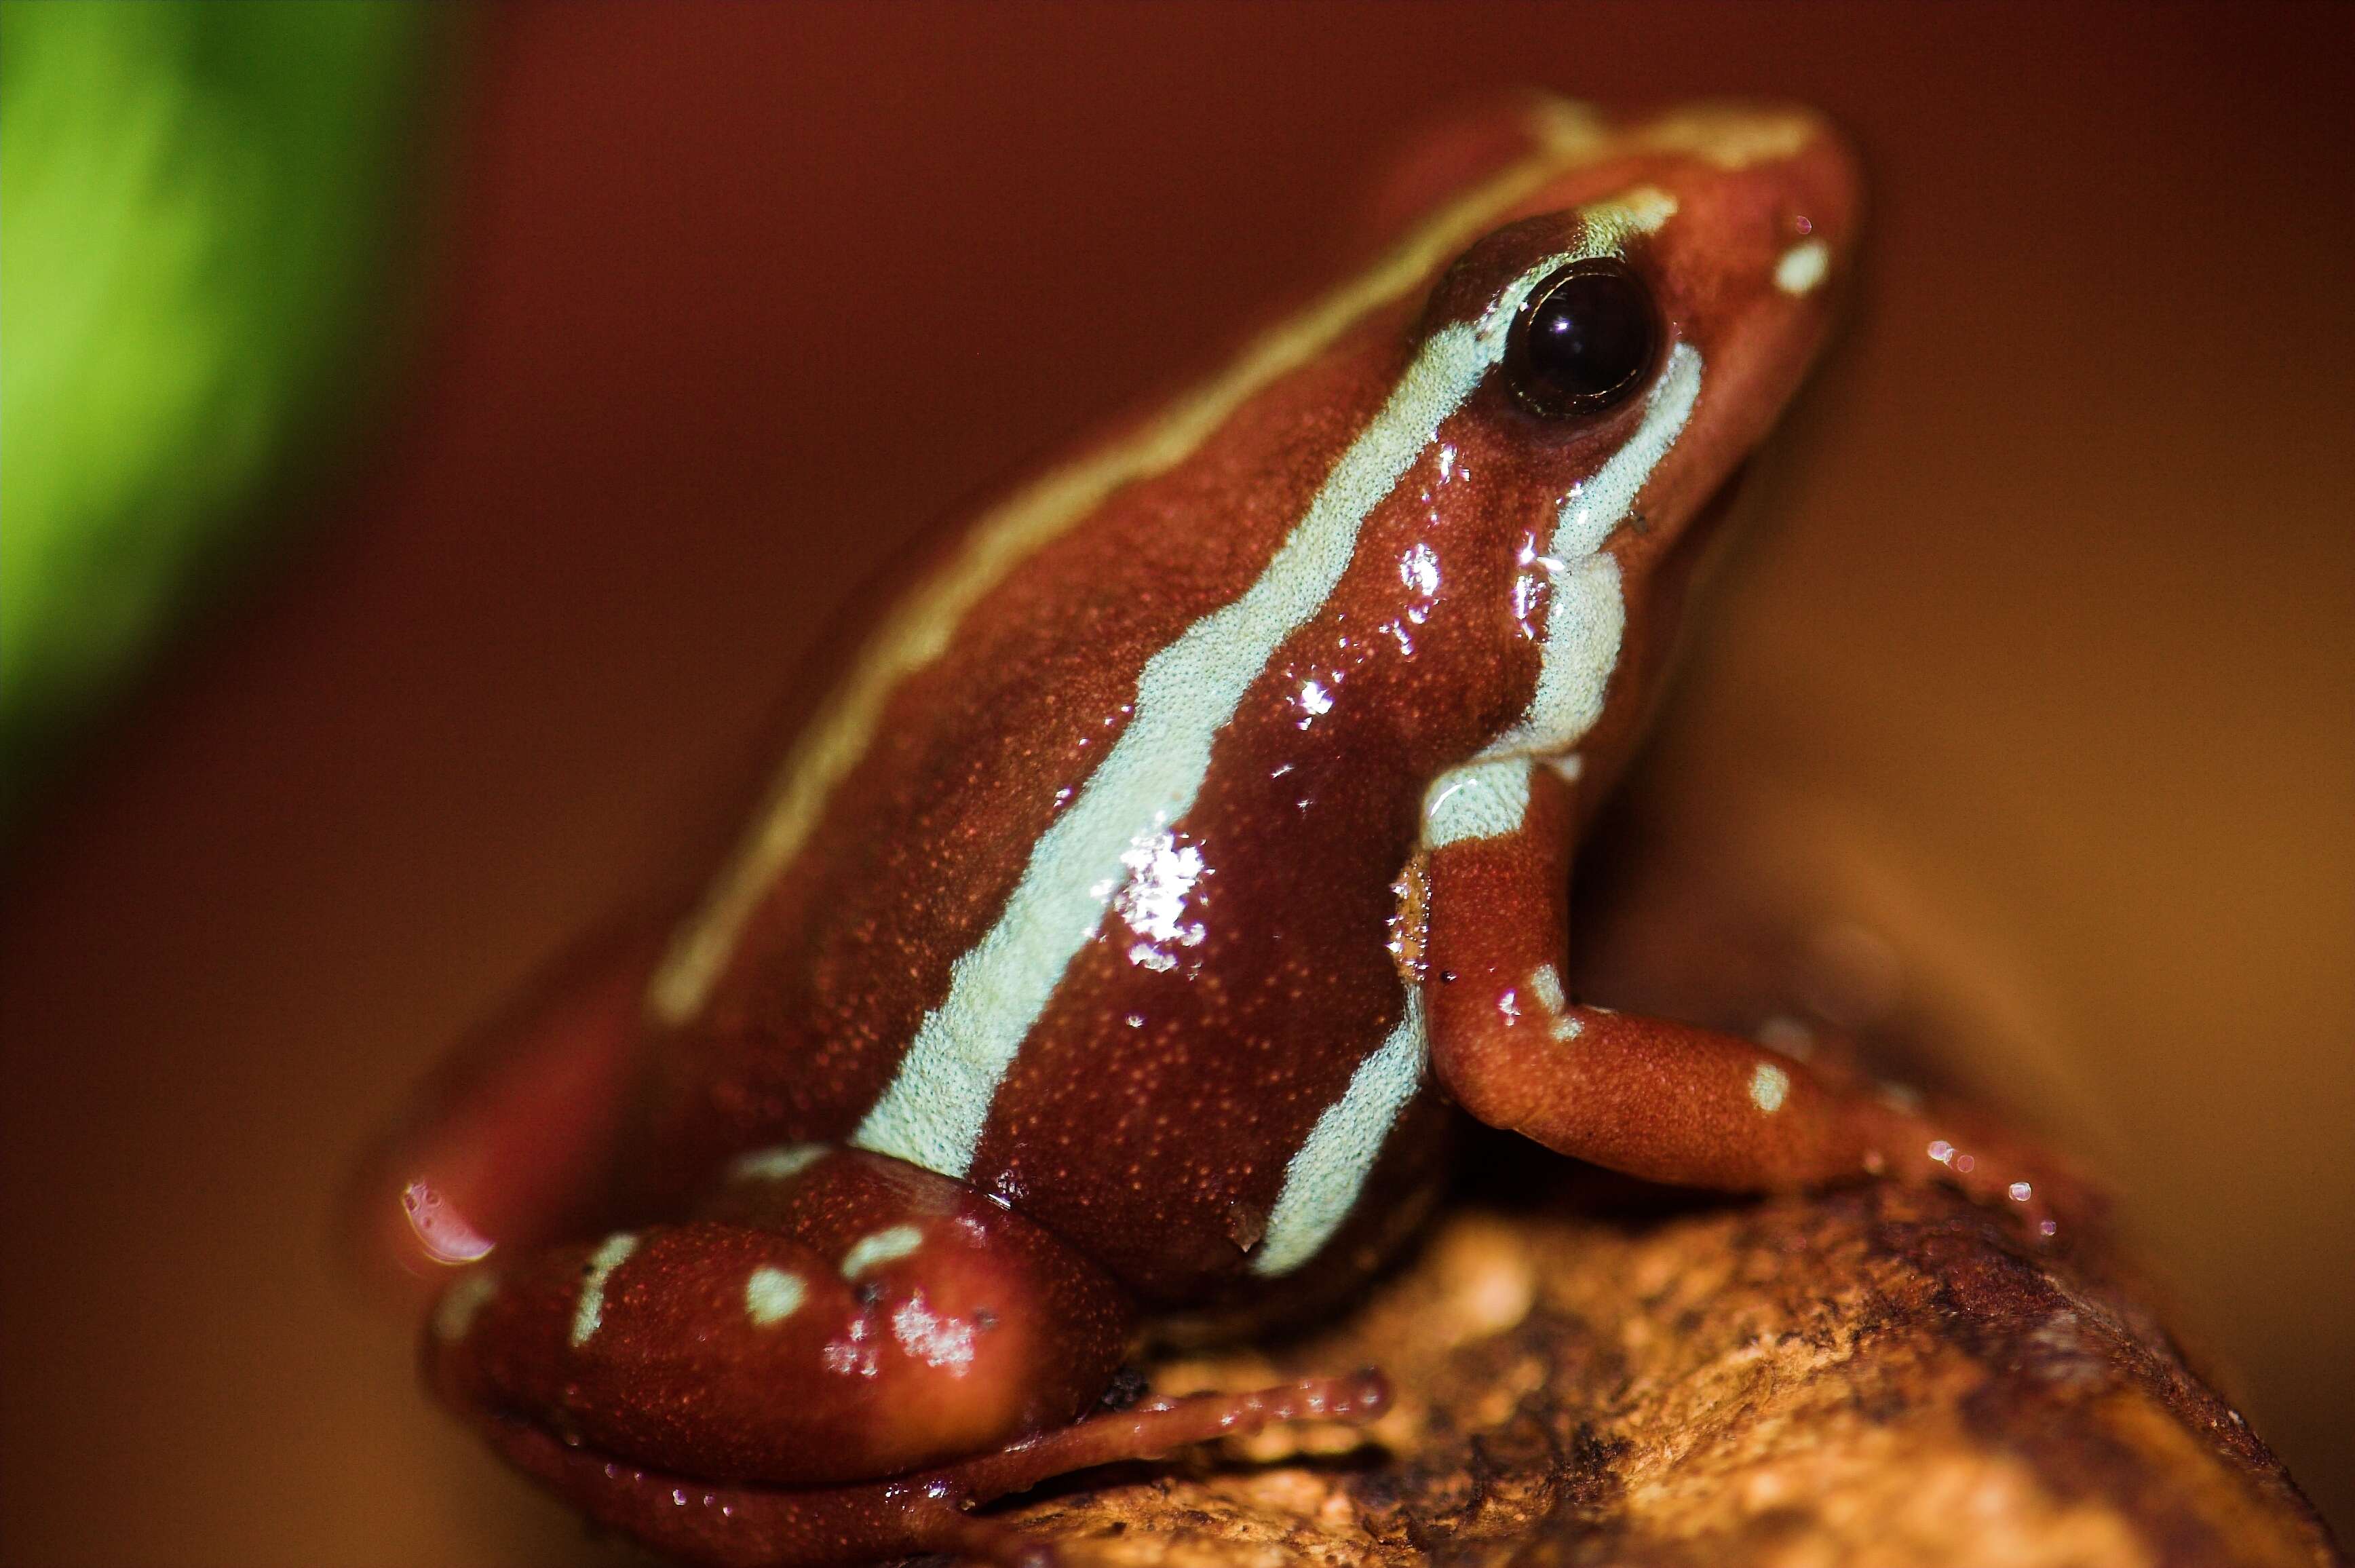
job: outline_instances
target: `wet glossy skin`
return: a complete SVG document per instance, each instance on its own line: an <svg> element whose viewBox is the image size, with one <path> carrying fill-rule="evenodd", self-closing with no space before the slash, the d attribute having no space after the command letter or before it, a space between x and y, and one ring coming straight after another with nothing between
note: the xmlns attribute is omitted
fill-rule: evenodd
<svg viewBox="0 0 2355 1568"><path fill-rule="evenodd" d="M1467 129L1429 165L1451 171L1401 245L1157 417L1104 440L979 518L903 594L787 763L734 858L663 951L625 944L517 1011L389 1157L429 1253L480 1261L443 1294L425 1339L429 1380L511 1458L601 1520L696 1561L822 1562L943 1548L1017 1559L1028 1552L962 1509L1056 1472L1306 1410L1369 1414L1382 1394L1363 1379L1085 1421L1146 1312L1265 1315L1346 1289L1405 1233L1432 1188L1453 1104L1557 1148L1657 1179L1751 1190L1876 1174L1948 1180L2041 1217L2016 1167L1881 1099L1732 1037L1584 1008L1562 994L1571 850L1634 735L1710 503L1782 409L1820 342L1854 233L1855 183L1845 150L1811 115L1783 109L1691 111L1622 125L1550 103ZM1656 313L1657 344L1619 393L1588 407L1533 388L1516 322L1574 268L1623 273ZM606 1199L593 1179L634 1114L652 1150L628 1230L583 1230Z"/></svg>

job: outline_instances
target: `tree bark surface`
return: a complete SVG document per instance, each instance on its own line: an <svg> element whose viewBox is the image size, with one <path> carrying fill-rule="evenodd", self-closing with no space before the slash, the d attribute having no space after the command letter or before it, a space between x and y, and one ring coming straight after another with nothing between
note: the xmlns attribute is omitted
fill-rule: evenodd
<svg viewBox="0 0 2355 1568"><path fill-rule="evenodd" d="M2120 1568L2207 1564L2311 1568L2343 1561L2306 1500L2240 1415L2193 1372L2140 1289L2098 1238L2039 1247L2006 1220L1943 1192L1870 1187L1810 1198L1670 1209L1601 1177L1580 1177L1539 1198L1492 1197L1455 1208L1408 1262L1336 1320L1273 1349L1162 1361L1151 1370L1156 1392L1176 1393L1379 1364L1394 1380L1396 1404L1370 1433L1336 1426L1290 1427L1154 1466L1072 1478L1002 1513L1057 1542L1073 1565L1553 1564Z"/></svg>

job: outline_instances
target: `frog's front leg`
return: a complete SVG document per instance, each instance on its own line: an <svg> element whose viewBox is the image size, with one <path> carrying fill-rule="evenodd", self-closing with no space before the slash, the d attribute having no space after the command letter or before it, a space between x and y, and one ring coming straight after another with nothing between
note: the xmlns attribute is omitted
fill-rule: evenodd
<svg viewBox="0 0 2355 1568"><path fill-rule="evenodd" d="M1045 1559L1037 1545L964 1511L973 1504L1080 1467L1156 1455L1181 1444L1299 1414L1373 1415L1383 1402L1380 1382L1347 1379L1252 1394L1203 1396L1075 1423L1114 1381L1134 1320L1127 1296L1103 1271L1037 1225L960 1182L877 1154L797 1145L741 1158L728 1181L689 1219L477 1265L446 1290L427 1328L427 1381L512 1460L602 1521L672 1555L711 1563L823 1563L940 1550L1027 1565Z"/></svg>
<svg viewBox="0 0 2355 1568"><path fill-rule="evenodd" d="M1551 765L1515 758L1456 770L1433 788L1424 832L1423 968L1433 1069L1445 1089L1480 1121L1518 1132L1558 1151L1649 1179L1741 1191L1803 1189L1870 1176L1945 1183L2009 1209L2043 1235L2053 1232L2043 1163L2018 1147L1934 1119L1865 1083L1837 1083L1777 1052L1718 1030L1577 1004L1563 993L1575 786Z"/></svg>

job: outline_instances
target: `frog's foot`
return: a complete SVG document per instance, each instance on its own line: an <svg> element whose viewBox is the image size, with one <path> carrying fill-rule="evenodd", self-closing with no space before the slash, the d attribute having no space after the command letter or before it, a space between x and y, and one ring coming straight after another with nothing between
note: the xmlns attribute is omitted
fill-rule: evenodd
<svg viewBox="0 0 2355 1568"><path fill-rule="evenodd" d="M1910 1185L1941 1185L1954 1188L1980 1203L2007 1212L2041 1243L2101 1224L2109 1211L2108 1195L2055 1155L2009 1131L1981 1111L1937 1099L1924 1101L1902 1089L1881 1085L1841 1097L1847 1118L1855 1125L1846 1135L1860 1147L1868 1170Z"/></svg>
<svg viewBox="0 0 2355 1568"><path fill-rule="evenodd" d="M1006 1568L1050 1568L1057 1560L1052 1544L967 1510L1059 1475L1107 1463L1153 1458L1188 1444L1256 1432L1273 1422L1307 1418L1367 1422L1388 1407L1389 1387L1377 1372L1361 1372L1343 1379L1314 1380L1240 1395L1216 1393L1159 1401L1043 1432L967 1461L862 1487L793 1489L705 1482L612 1461L526 1423L493 1420L485 1424L491 1440L511 1462L596 1520L671 1557L716 1568L794 1568L939 1552Z"/></svg>

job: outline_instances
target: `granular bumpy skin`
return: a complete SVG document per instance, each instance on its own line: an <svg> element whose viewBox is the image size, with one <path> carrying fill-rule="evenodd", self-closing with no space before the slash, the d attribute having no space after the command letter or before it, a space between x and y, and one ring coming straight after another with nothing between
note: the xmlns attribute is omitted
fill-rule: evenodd
<svg viewBox="0 0 2355 1568"><path fill-rule="evenodd" d="M1940 1189L1875 1186L1812 1198L1695 1207L1629 1220L1624 1185L1583 1176L1542 1200L1457 1209L1410 1263L1337 1322L1278 1349L1156 1365L1156 1391L1241 1386L1315 1369L1379 1361L1396 1384L1396 1406L1370 1431L1299 1427L1129 1475L1077 1477L999 1516L1055 1542L1069 1563L1201 1564L1851 1564L2307 1568L2343 1561L2296 1487L2239 1414L2199 1378L2099 1237L2040 1249L2014 1224Z"/></svg>

